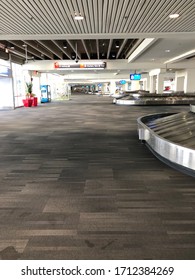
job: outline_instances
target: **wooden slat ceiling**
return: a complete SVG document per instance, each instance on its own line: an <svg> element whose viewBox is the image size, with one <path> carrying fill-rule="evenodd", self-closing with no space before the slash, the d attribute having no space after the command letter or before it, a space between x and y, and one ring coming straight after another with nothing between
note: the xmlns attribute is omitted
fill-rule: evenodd
<svg viewBox="0 0 195 280"><path fill-rule="evenodd" d="M1 0L0 7L0 44L1 53L5 48L13 45L16 49L10 51L23 62L25 50L23 44L27 44L28 57L39 59L71 59L75 56L76 48L78 49L78 58L83 59L126 59L131 52L131 48L136 44L141 43L142 39L131 37L130 34L160 33L171 32L195 32L195 1L189 0L94 0L38 0L34 1L28 0ZM180 17L176 20L169 19L169 15L173 13L179 13ZM75 13L83 15L84 19L77 22L74 18ZM54 39L59 34L63 39L58 40ZM67 43L67 49L63 49L63 43ZM126 38L121 39L121 35L127 34ZM98 37L92 39L91 35L98 35ZM22 39L28 35L30 39ZM85 35L85 39L81 38L81 35ZM75 39L70 39L72 34ZM105 39L107 33L109 39ZM116 48L116 44L119 44L119 48ZM35 39L39 34L39 39ZM45 37L43 41L41 35ZM86 35L90 36L88 40ZM109 38L112 34L112 38Z"/></svg>

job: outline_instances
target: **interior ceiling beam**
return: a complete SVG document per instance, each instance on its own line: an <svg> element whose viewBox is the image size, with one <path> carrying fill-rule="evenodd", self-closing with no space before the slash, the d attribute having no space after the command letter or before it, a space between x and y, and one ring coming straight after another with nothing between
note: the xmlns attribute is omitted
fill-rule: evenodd
<svg viewBox="0 0 195 280"><path fill-rule="evenodd" d="M60 45L57 41L53 40L52 41L64 54L70 59L71 59L71 55L66 51L65 50L63 47L63 46Z"/></svg>
<svg viewBox="0 0 195 280"><path fill-rule="evenodd" d="M22 35L23 40L64 40L65 37L67 40L90 39L134 39L155 38L167 38L171 39L180 37L184 39L191 39L194 35L195 37L195 31L191 32L175 32L153 33L105 33L91 34L93 33L87 34L26 34ZM0 34L0 40L21 40L21 35L13 34L8 35L4 34Z"/></svg>
<svg viewBox="0 0 195 280"><path fill-rule="evenodd" d="M63 58L62 52L59 50L59 47L58 49L56 45L55 44L56 48L54 46L50 46L50 41L39 41L38 39L38 43L48 50L49 51L56 55L58 58L62 60Z"/></svg>
<svg viewBox="0 0 195 280"><path fill-rule="evenodd" d="M68 43L71 47L74 52L77 53L77 57L80 59L81 59L81 55L78 51L78 49L76 52L76 47L72 44L73 43L69 41L71 40L67 40Z"/></svg>
<svg viewBox="0 0 195 280"><path fill-rule="evenodd" d="M121 45L120 46L120 47L116 56L116 58L118 58L122 51L125 45L126 44L128 39L124 39Z"/></svg>
<svg viewBox="0 0 195 280"><path fill-rule="evenodd" d="M113 40L112 38L109 42L109 44L107 54L107 60L109 58L112 45L113 41Z"/></svg>
<svg viewBox="0 0 195 280"><path fill-rule="evenodd" d="M150 47L151 47L152 43L153 45L155 41L156 43L156 39L152 38L148 38L144 39L140 45L131 53L128 59L128 62L132 62L133 61L138 57L147 49Z"/></svg>
<svg viewBox="0 0 195 280"><path fill-rule="evenodd" d="M125 58L127 59L136 48L142 43L143 39L139 39L132 47L132 49L131 47L128 53L127 53Z"/></svg>
<svg viewBox="0 0 195 280"><path fill-rule="evenodd" d="M42 59L44 58L40 55L42 54L30 46L28 46L27 51L33 55L40 58L41 59ZM7 41L9 42L15 46L17 46L19 48L24 50L23 44L25 43L21 41Z"/></svg>
<svg viewBox="0 0 195 280"><path fill-rule="evenodd" d="M23 64L24 62L24 60L17 56L13 54L10 54L10 60L14 62L19 64Z"/></svg>
<svg viewBox="0 0 195 280"><path fill-rule="evenodd" d="M8 51L12 54L14 54L25 59L26 59L25 49L24 52L21 52L21 49L20 49L16 47L15 48L16 49L12 50ZM32 56L27 55L27 59L30 60L34 59L32 57Z"/></svg>
<svg viewBox="0 0 195 280"><path fill-rule="evenodd" d="M90 55L88 51L87 47L84 40L81 40L84 47L86 53L88 57L88 59L90 59Z"/></svg>
<svg viewBox="0 0 195 280"><path fill-rule="evenodd" d="M42 52L40 53L51 59L53 59L53 57L52 53L48 51L44 48L36 43L36 41L28 41L24 40L23 42L27 45L30 46L36 50L40 52Z"/></svg>
<svg viewBox="0 0 195 280"><path fill-rule="evenodd" d="M100 59L99 45L99 41L100 40L96 39L96 43L97 53L97 58Z"/></svg>

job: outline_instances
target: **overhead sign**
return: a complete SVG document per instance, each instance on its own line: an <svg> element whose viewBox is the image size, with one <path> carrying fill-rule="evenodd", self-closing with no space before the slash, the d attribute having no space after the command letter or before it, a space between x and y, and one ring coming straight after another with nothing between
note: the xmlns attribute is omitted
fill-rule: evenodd
<svg viewBox="0 0 195 280"><path fill-rule="evenodd" d="M126 80L121 80L118 82L122 85L126 84Z"/></svg>
<svg viewBox="0 0 195 280"><path fill-rule="evenodd" d="M99 63L76 63L75 61L75 64L71 64L65 63L55 62L54 64L54 68L57 69L74 69L72 68L77 69L104 69L106 68L106 64L105 62Z"/></svg>
<svg viewBox="0 0 195 280"><path fill-rule="evenodd" d="M141 78L141 74L130 74L130 80L140 80Z"/></svg>

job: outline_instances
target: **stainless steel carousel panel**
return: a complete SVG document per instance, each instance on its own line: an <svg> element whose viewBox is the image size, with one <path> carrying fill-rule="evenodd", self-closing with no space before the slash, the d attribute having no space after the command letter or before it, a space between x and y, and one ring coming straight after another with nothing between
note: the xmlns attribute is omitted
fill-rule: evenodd
<svg viewBox="0 0 195 280"><path fill-rule="evenodd" d="M138 126L138 131L139 139L147 144L147 145L154 153L157 156L162 160L183 171L195 177L195 114L191 112L182 112L184 113L162 114L157 114L141 117L137 120Z"/></svg>
<svg viewBox="0 0 195 280"><path fill-rule="evenodd" d="M180 105L184 105L192 103L195 99L195 94L193 93L181 93L181 92L157 94L151 93L146 93L132 92L128 94L127 95L127 91L122 97L116 98L113 99L113 103L119 105L175 105L179 104Z"/></svg>

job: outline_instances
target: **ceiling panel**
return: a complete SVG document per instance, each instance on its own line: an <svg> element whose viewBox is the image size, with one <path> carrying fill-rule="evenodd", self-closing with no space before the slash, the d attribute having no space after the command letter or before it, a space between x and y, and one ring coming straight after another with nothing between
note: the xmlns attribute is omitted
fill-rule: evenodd
<svg viewBox="0 0 195 280"><path fill-rule="evenodd" d="M38 60L49 59L54 60L71 59L74 55L81 59L127 59L133 51L142 41L147 36L152 37L154 33L155 38L160 39L173 33L177 38L177 34L184 33L195 33L195 1L189 0L114 0L38 0L34 1L28 0L2 0L0 7L0 31L1 55L7 47L14 58L18 55L20 63L25 63L24 57L25 51L22 45L25 43L27 47L28 56ZM181 15L175 20L168 18L171 13L178 13ZM74 19L75 13L84 16L83 20L79 21ZM15 50L11 50L9 46L10 41L15 46ZM67 44L68 48L64 50L63 43ZM116 42L119 42L119 48L116 48ZM147 50L148 55L152 47ZM171 55L167 53L165 59ZM146 58L146 53L141 56ZM164 41L159 40L159 44Z"/></svg>

